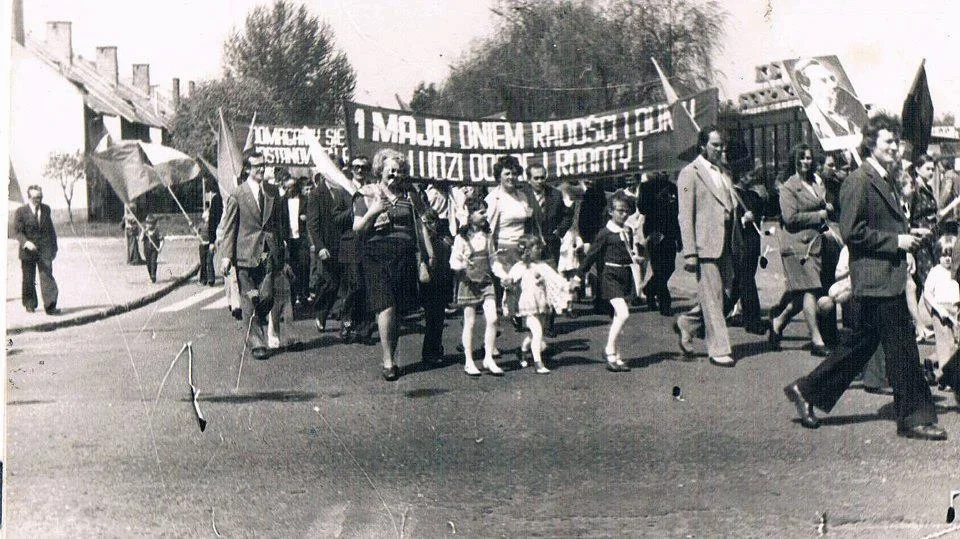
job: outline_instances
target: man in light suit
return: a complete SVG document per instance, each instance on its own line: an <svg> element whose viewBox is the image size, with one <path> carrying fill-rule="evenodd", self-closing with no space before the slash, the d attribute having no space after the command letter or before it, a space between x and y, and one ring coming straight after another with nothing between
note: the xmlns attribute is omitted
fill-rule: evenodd
<svg viewBox="0 0 960 539"><path fill-rule="evenodd" d="M738 210L731 177L722 164L726 144L723 135L717 129L707 128L700 132L698 139L701 154L680 171L678 182L679 221L685 270L696 274L698 283L698 302L693 308L679 316L675 325L681 351L685 357L693 357L692 337L704 329L707 349L712 364L723 367L734 367L725 319L724 296L729 296L733 281L733 254L739 241Z"/></svg>
<svg viewBox="0 0 960 539"><path fill-rule="evenodd" d="M52 261L56 256L58 248L56 233L52 222L50 207L42 203L43 195L41 188L34 184L27 189L29 202L16 210L13 225L19 245L19 257L21 261L22 277L22 302L27 312L34 312L38 305L36 290L36 275L39 270L41 292L45 313L52 315L61 314L57 306L58 288L52 273Z"/></svg>
<svg viewBox="0 0 960 539"><path fill-rule="evenodd" d="M853 333L849 349L828 358L809 374L783 389L787 397L795 404L801 425L810 429L820 426L813 407L829 412L881 343L884 350L887 374L893 388L898 436L928 440L946 440L948 434L937 425L937 416L929 387L925 381L915 339L915 328L907 307L905 285L908 275L906 253L917 249L921 242L920 235L929 231L911 230L900 203L900 190L895 173L900 124L895 118L881 114L868 120L863 132L862 146L868 155L862 166L845 180L840 191L840 230L850 255L850 274L853 295L860 305L860 321Z"/></svg>
<svg viewBox="0 0 960 539"><path fill-rule="evenodd" d="M221 268L225 275L233 268L237 271L243 316L250 326L249 337L253 356L257 359L267 359L270 354L265 338L269 315L274 301L274 280L285 265L285 243L288 218L286 206L276 189L264 182L265 160L260 152L248 151L245 156L243 169L241 175L242 183L228 196L223 215L223 233L221 241L222 257Z"/></svg>

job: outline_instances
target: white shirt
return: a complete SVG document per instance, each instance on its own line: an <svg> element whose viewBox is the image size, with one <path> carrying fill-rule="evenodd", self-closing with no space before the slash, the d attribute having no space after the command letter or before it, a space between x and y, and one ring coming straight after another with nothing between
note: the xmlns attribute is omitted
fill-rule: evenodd
<svg viewBox="0 0 960 539"><path fill-rule="evenodd" d="M263 206L263 201L261 198L262 191L261 184L251 179L245 180L245 182L251 191L258 206L262 212Z"/></svg>
<svg viewBox="0 0 960 539"><path fill-rule="evenodd" d="M886 178L888 174L885 168L881 166L875 158L871 156L866 158L865 161L871 164L880 175L882 178Z"/></svg>
<svg viewBox="0 0 960 539"><path fill-rule="evenodd" d="M292 197L287 199L289 223L292 238L297 240L300 236L299 229L299 217L300 201L298 197Z"/></svg>
<svg viewBox="0 0 960 539"><path fill-rule="evenodd" d="M718 167L701 155L697 157L700 159L710 172L711 179L720 193L724 193L726 199L724 202L728 208L733 208L735 199L732 194L732 186L727 179L727 175Z"/></svg>

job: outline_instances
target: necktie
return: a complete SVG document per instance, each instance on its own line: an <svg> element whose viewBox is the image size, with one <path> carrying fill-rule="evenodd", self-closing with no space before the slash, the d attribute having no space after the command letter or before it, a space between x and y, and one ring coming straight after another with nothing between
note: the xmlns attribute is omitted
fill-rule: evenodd
<svg viewBox="0 0 960 539"><path fill-rule="evenodd" d="M258 186L259 193L258 200L260 211L261 221L264 215L265 203L265 194L262 183Z"/></svg>

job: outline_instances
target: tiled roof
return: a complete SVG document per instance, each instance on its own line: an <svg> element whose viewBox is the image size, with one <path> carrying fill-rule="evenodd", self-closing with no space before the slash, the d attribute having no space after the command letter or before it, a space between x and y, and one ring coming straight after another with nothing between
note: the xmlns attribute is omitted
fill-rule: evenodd
<svg viewBox="0 0 960 539"><path fill-rule="evenodd" d="M174 111L171 102L159 93L154 99L121 80L115 87L110 80L99 73L94 63L75 54L71 65L61 65L46 48L45 43L27 36L26 48L77 86L83 93L86 106L97 112L121 117L131 122L167 129L174 116Z"/></svg>

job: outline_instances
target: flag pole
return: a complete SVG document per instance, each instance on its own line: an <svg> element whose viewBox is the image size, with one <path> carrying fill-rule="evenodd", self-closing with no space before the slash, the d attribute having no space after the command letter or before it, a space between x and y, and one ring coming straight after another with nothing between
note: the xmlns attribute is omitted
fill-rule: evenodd
<svg viewBox="0 0 960 539"><path fill-rule="evenodd" d="M170 185L165 184L170 194L184 215L193 234L202 242L202 237L197 233L194 224L175 194Z"/></svg>

